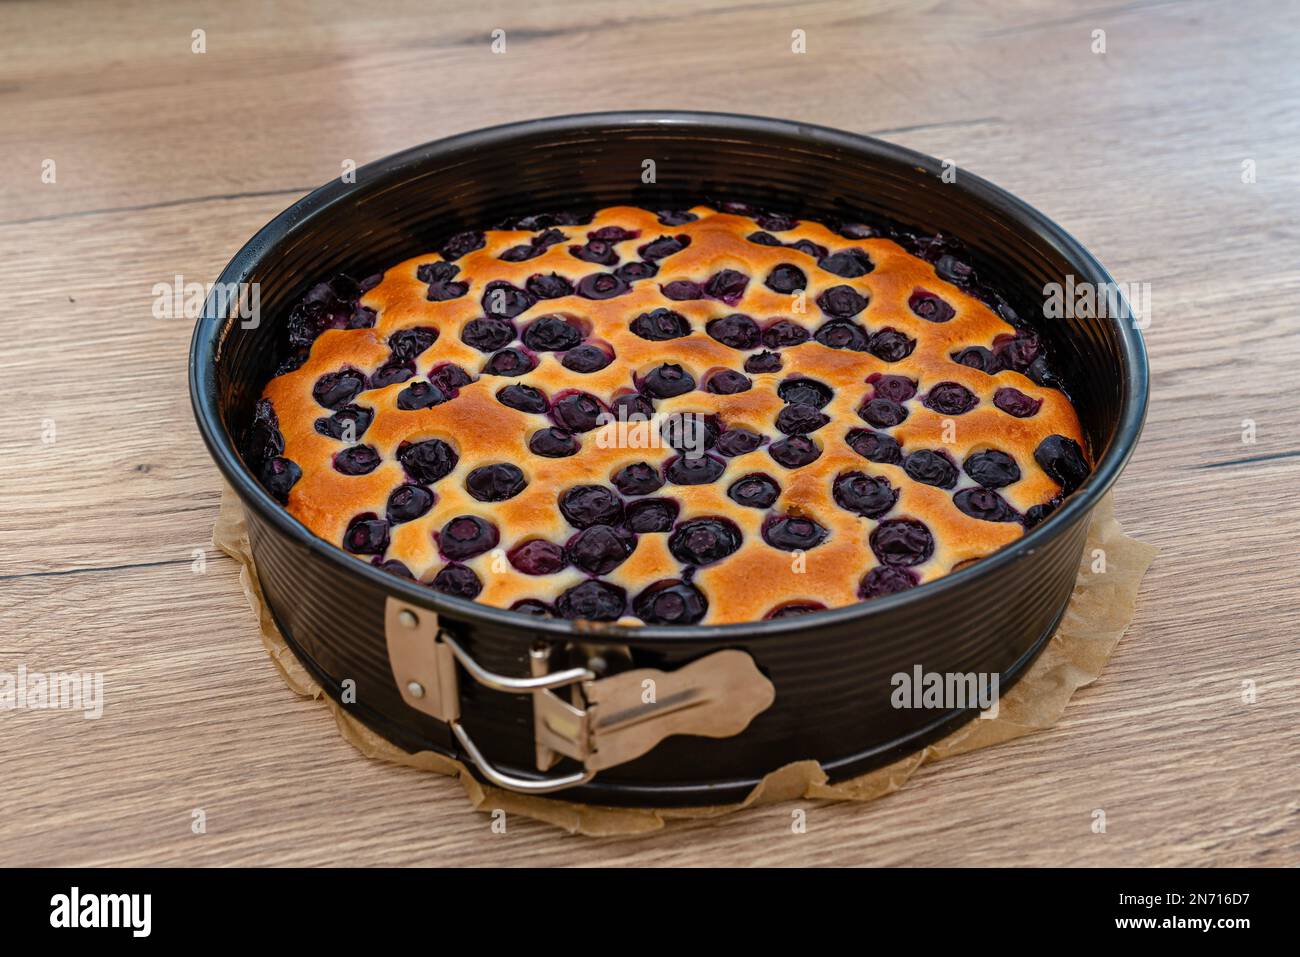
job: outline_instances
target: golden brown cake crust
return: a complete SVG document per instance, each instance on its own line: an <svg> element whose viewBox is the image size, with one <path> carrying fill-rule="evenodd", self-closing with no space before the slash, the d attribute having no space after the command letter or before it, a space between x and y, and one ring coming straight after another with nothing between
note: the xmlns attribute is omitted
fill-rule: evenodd
<svg viewBox="0 0 1300 957"><path fill-rule="evenodd" d="M445 565L434 534L455 516L478 515L499 530L499 547L464 561L482 583L480 602L507 607L524 598L549 603L590 576L571 566L549 575L527 575L513 567L505 554L520 542L538 537L563 546L576 532L558 508L559 495L579 483L607 486L618 469L639 461L663 467L675 450L619 446L617 423L580 434L581 450L568 457L546 458L529 451L530 435L555 424L545 414L523 413L498 402L497 391L510 384L531 385L553 399L567 389L589 393L607 404L662 363L675 363L692 374L698 387L677 397L654 400L655 411L715 414L724 428L744 427L768 438L764 447L723 461L727 471L714 483L687 486L668 483L651 495L680 502L678 521L717 515L736 523L744 537L737 552L691 571L669 551L667 533L641 533L629 558L602 578L627 590L626 621L634 621L630 600L657 581L687 577L708 601L703 623L756 621L784 603L809 602L832 608L858 601L860 581L878 562L869 541L879 521L906 518L922 521L935 540L931 557L912 567L918 581L932 580L1025 534L1021 522L974 519L954 505L954 494L977 484L961 467L972 453L995 448L1014 458L1022 477L997 491L1019 514L1054 499L1062 489L1035 461L1034 449L1051 434L1085 443L1069 398L1010 369L991 375L954 361L953 354L969 346L989 347L1018 331L977 299L938 277L934 267L886 238L850 240L808 220L776 235L782 247L747 240L759 228L749 216L720 214L700 205L692 222L666 227L653 212L631 207L604 208L585 225L559 227L567 239L520 263L497 258L508 248L528 243L538 231L490 230L483 246L454 260L467 294L430 302L428 282L416 277L419 266L443 259L436 253L412 258L389 269L360 302L378 314L373 328L327 330L317 338L304 365L272 380L265 390L283 436L283 455L302 470L287 499L288 510L318 536L340 545L353 518L368 512L382 520L391 491L408 480L397 454L400 445L437 437L459 456L454 470L429 486L437 500L427 515L392 526L386 552L361 559L397 560L426 583ZM689 237L689 246L659 261L657 275L633 282L629 292L602 301L573 296L539 300L512 320L518 333L544 314L565 316L615 356L605 368L585 374L562 367L560 353L538 351L536 368L518 378L481 374L489 355L461 341L464 324L484 315L483 294L488 282L503 281L522 288L531 276L556 273L574 282L612 267L581 261L569 249L611 225L639 234L612 244L622 264L640 259L637 249L661 236ZM743 371L746 358L764 349L734 350L705 331L708 320L743 312L763 327L781 317L814 332L828 320L816 302L825 289L846 284L869 301L853 320L870 333L889 327L916 341L909 356L889 363L865 351L830 348L814 340L778 350L783 365L778 372L746 372L753 388L731 396L704 390L711 371ZM321 376L349 368L371 376L389 357L388 336L409 326L438 329L437 341L416 359L413 378L356 394L351 404L374 410L373 421L357 440L377 452L381 463L366 475L344 475L332 463L346 443L317 431L316 420L332 414L312 394ZM873 394L872 374L903 375L917 384L905 421L887 430L907 454L921 448L945 452L959 469L956 487L942 488L915 481L901 465L867 461L846 440L852 430L870 429L857 410ZM816 379L834 392L823 411L831 421L809 434L822 453L803 468L786 469L770 455L771 443L784 438L773 422L784 405L777 385L798 376ZM886 479L898 493L896 504L879 518L862 517L835 502L835 478L850 471ZM447 362L476 377L447 402L417 411L397 408L398 394ZM491 463L512 463L522 470L528 486L504 502L478 502L465 488L469 471ZM784 551L764 541L763 522L774 514L810 517L827 530L824 542L803 552ZM668 300L661 287L676 280L705 281L726 268L750 278L735 306L715 299ZM789 246L801 239L835 252L856 248L868 254L872 270L849 279L822 269L815 258ZM741 506L726 495L736 478L756 471L777 480L782 493L770 510ZM688 337L650 342L629 330L633 318L666 307L690 321ZM977 406L962 414L942 415L922 401L937 382L957 382L979 398ZM804 295L772 291L763 281L780 264L795 264L808 278ZM947 322L928 321L908 307L917 289L937 295L956 313ZM995 392L1008 386L1042 403L1035 414L1020 418L994 405Z"/></svg>

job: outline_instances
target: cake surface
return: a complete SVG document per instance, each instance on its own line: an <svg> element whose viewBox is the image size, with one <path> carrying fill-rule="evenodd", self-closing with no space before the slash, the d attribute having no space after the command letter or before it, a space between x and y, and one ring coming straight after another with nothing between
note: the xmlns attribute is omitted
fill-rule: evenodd
<svg viewBox="0 0 1300 957"><path fill-rule="evenodd" d="M315 287L289 320L294 357L266 387L245 443L245 458L268 490L314 533L365 560L449 594L533 614L632 623L680 624L740 622L835 607L914 587L1006 546L1042 519L1087 476L1089 466L1076 410L1045 369L1041 342L985 304L966 280L970 270L946 255L935 264L863 226L838 229L772 214L695 208L672 213L617 206L588 216L534 216L497 230L463 233L360 284L342 277Z"/></svg>

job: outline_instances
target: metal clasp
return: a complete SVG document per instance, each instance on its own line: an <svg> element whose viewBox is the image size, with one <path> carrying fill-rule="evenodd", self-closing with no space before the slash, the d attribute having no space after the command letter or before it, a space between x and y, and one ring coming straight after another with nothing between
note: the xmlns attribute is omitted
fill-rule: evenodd
<svg viewBox="0 0 1300 957"><path fill-rule="evenodd" d="M394 677L405 704L447 723L467 755L489 782L506 789L528 793L550 793L590 781L598 771L635 759L674 733L726 738L739 733L774 700L774 689L745 652L732 649L715 652L672 672L638 668L602 678L585 666L551 672L552 647L539 642L530 652L530 677L504 676L484 669L439 625L436 613L389 597L386 607L386 638ZM483 755L461 723L457 663L479 684L500 692L532 694L537 768L544 773L566 756L582 763L584 770L563 776L522 777L499 770ZM568 702L554 692L569 687Z"/></svg>

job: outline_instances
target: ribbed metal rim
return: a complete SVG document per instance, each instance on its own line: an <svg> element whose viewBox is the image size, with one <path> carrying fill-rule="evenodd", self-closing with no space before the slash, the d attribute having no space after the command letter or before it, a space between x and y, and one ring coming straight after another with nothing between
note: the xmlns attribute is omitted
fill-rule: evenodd
<svg viewBox="0 0 1300 957"><path fill-rule="evenodd" d="M1132 322L1112 318L1122 350L1123 386L1120 414L1113 439L1087 480L1052 516L1020 539L972 565L905 592L796 617L724 625L603 627L599 637L636 639L637 643L759 640L850 622L868 622L873 615L932 600L1027 556L1091 510L1113 484L1133 452L1145 420L1149 389L1149 368L1142 335ZM568 620L539 618L438 593L357 560L318 537L273 499L247 470L221 418L214 372L226 322L218 296L212 295L197 322L191 344L189 376L192 405L203 439L222 473L246 506L255 509L261 518L335 566L341 575L358 575L405 600L469 622L518 629L522 638L543 634L597 638L590 629L580 632ZM358 169L357 181L423 165L425 161L464 149L493 149L521 136L623 127L707 127L714 131L781 135L859 155L933 168L939 161L924 154L860 134L781 119L736 114L686 111L625 111L565 115L506 124L458 134L385 157ZM961 190L1052 246L1074 267L1080 279L1097 284L1114 284L1111 275L1072 235L1035 208L979 176L964 171L959 182L948 187ZM219 276L217 289L241 282L290 234L310 230L313 217L337 201L348 201L356 187L336 179L300 199L262 228L237 252Z"/></svg>

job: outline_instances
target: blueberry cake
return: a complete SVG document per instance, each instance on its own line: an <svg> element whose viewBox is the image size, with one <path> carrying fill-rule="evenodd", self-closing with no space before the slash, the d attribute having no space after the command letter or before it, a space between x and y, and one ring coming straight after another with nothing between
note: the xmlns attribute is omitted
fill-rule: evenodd
<svg viewBox="0 0 1300 957"><path fill-rule="evenodd" d="M612 207L589 215L545 214L452 236L437 249L360 282L341 276L313 288L289 317L289 357L263 392L244 442L246 460L269 492L314 533L363 560L444 593L535 615L637 624L740 623L837 607L913 588L1004 547L1044 518L1086 478L1090 467L1076 411L1048 368L1043 344L996 294L990 294L948 240L853 224L822 225L733 203L675 211Z"/></svg>

